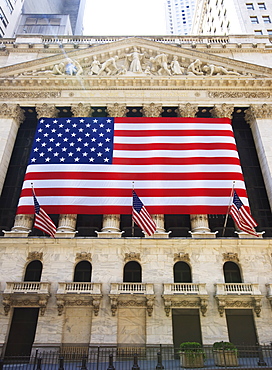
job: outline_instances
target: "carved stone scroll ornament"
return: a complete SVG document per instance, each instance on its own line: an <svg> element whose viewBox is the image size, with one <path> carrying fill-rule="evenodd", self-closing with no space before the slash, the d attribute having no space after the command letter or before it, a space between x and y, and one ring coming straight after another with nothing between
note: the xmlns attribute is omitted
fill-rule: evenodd
<svg viewBox="0 0 272 370"><path fill-rule="evenodd" d="M43 252L33 251L34 252L29 252L28 255L27 260L29 261L38 260L42 261L43 257Z"/></svg>
<svg viewBox="0 0 272 370"><path fill-rule="evenodd" d="M9 312L11 307L39 307L41 316L43 316L44 315L47 304L48 303L49 295L47 295L39 294L39 295L32 298L28 298L28 297L24 298L18 297L14 297L10 295L6 296L3 297L3 301L2 301L4 308L5 315L7 316Z"/></svg>
<svg viewBox="0 0 272 370"><path fill-rule="evenodd" d="M92 260L92 254L87 252L79 252L81 253L76 253L76 257L75 259L76 263L81 261L83 260L91 262Z"/></svg>
<svg viewBox="0 0 272 370"><path fill-rule="evenodd" d="M24 112L20 107L18 104L8 104L4 103L0 105L0 118L10 118L14 119L18 126L24 121L25 117Z"/></svg>
<svg viewBox="0 0 272 370"><path fill-rule="evenodd" d="M109 104L107 107L107 111L110 117L125 117L125 116L128 111L125 104L113 103L115 104Z"/></svg>
<svg viewBox="0 0 272 370"><path fill-rule="evenodd" d="M131 252L129 253L125 253L125 257L124 259L125 263L126 263L130 261L141 261L140 254L140 253Z"/></svg>
<svg viewBox="0 0 272 370"><path fill-rule="evenodd" d="M237 253L227 252L229 253L223 253L223 261L230 261L234 262L239 263L239 258Z"/></svg>
<svg viewBox="0 0 272 370"><path fill-rule="evenodd" d="M176 111L179 117L195 117L195 116L198 111L198 107L197 105L193 105L189 103L185 103L187 104L179 104L179 105Z"/></svg>
<svg viewBox="0 0 272 370"><path fill-rule="evenodd" d="M253 122L257 119L271 119L272 113L272 105L264 104L260 105L250 105L250 106L245 112L245 119L248 124L249 122L249 124Z"/></svg>
<svg viewBox="0 0 272 370"><path fill-rule="evenodd" d="M43 117L46 118L53 118L58 116L58 114L59 110L53 105L50 105L46 103L42 103L44 104L38 105L36 106L37 118L39 119Z"/></svg>
<svg viewBox="0 0 272 370"><path fill-rule="evenodd" d="M174 256L174 262L183 261L188 263L190 262L190 258L188 253L185 253L181 252L179 253L175 253Z"/></svg>
<svg viewBox="0 0 272 370"><path fill-rule="evenodd" d="M177 299L177 297L163 297L164 299L164 308L167 318L170 314L170 311L171 307L180 308L178 307L189 308L199 308L203 316L207 315L206 314L208 305L207 300L201 297L199 297L196 299L190 300L192 299Z"/></svg>
<svg viewBox="0 0 272 370"><path fill-rule="evenodd" d="M218 306L218 310L221 317L223 317L226 308L252 308L256 314L257 317L260 317L261 309L262 305L261 304L261 298L255 298L253 297L249 300L235 300L226 298L216 297Z"/></svg>
<svg viewBox="0 0 272 370"><path fill-rule="evenodd" d="M217 118L222 118L226 117L232 119L232 115L234 110L234 105L229 105L225 103L224 103L220 105L215 105L211 110L212 117Z"/></svg>

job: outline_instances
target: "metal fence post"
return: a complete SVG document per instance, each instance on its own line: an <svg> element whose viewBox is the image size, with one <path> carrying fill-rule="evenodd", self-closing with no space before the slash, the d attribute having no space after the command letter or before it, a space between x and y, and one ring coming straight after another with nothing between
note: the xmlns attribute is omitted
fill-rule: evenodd
<svg viewBox="0 0 272 370"><path fill-rule="evenodd" d="M4 369L3 368L4 362L2 358L0 360L0 370Z"/></svg>
<svg viewBox="0 0 272 370"><path fill-rule="evenodd" d="M37 361L37 365L36 370L41 370L41 368L42 358L40 357L38 357Z"/></svg>
<svg viewBox="0 0 272 370"><path fill-rule="evenodd" d="M164 369L164 366L162 364L162 355L160 351L157 353L157 363L156 370L160 370Z"/></svg>
<svg viewBox="0 0 272 370"><path fill-rule="evenodd" d="M64 370L64 357L61 356L59 359L59 366L58 370Z"/></svg>
<svg viewBox="0 0 272 370"><path fill-rule="evenodd" d="M115 368L113 364L113 354L109 354L109 365L107 369L108 370L115 370Z"/></svg>
<svg viewBox="0 0 272 370"><path fill-rule="evenodd" d="M132 370L140 370L140 367L138 365L138 355L136 354L134 354L134 362L132 368Z"/></svg>
<svg viewBox="0 0 272 370"><path fill-rule="evenodd" d="M86 365L87 361L87 357L85 356L83 356L82 359L81 370L87 370L87 366Z"/></svg>
<svg viewBox="0 0 272 370"><path fill-rule="evenodd" d="M263 354L262 347L259 343L257 343L258 349L258 355L259 357L258 366L267 366L267 364L264 360Z"/></svg>

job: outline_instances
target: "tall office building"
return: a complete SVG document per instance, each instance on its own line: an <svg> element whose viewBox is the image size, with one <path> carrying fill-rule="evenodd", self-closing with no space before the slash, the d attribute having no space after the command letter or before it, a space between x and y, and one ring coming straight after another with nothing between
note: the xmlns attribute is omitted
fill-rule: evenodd
<svg viewBox="0 0 272 370"><path fill-rule="evenodd" d="M272 35L272 2L267 0L261 1L227 0L198 0L196 6L196 11L193 23L192 32L194 34L212 35L243 34L268 35Z"/></svg>
<svg viewBox="0 0 272 370"><path fill-rule="evenodd" d="M0 0L0 36L5 37L13 37L17 34L31 34L54 35L81 35L83 32L83 17L86 0L42 0L38 1L34 0Z"/></svg>
<svg viewBox="0 0 272 370"><path fill-rule="evenodd" d="M166 25L167 31L168 34L181 35L186 35L190 34L195 7L195 0L165 0Z"/></svg>
<svg viewBox="0 0 272 370"><path fill-rule="evenodd" d="M14 37L16 29L18 25L18 21L22 12L22 8L23 6L24 0L0 0L0 37Z"/></svg>
<svg viewBox="0 0 272 370"><path fill-rule="evenodd" d="M181 369L176 357L181 342L191 341L211 346L214 342L227 341L250 348L250 354L239 348L240 368L254 368L257 363L271 368L272 284L272 161L271 150L272 130L272 50L269 36L241 36L111 37L63 36L60 43L55 37L24 34L12 39L3 39L0 51L0 287L0 348L3 356L36 354L36 361L49 352L82 368L94 368L77 364L78 354L87 354L87 362L95 363L95 368L132 368L131 357L138 350L149 367L155 368L158 361L157 353L161 349L164 369ZM231 200L232 181L245 206L248 198L253 217L258 223L256 236L241 231L226 214ZM132 186L136 175L135 189L156 224L156 232L150 236L132 223ZM58 228L54 239L33 227L34 211L31 182L41 205ZM209 348L205 346L207 366L214 366L214 360ZM112 353L115 366L109 366L103 355ZM50 359L43 357L40 368L47 365ZM266 353L264 347L256 347L256 343L269 345ZM115 134L112 148L113 128Z"/></svg>

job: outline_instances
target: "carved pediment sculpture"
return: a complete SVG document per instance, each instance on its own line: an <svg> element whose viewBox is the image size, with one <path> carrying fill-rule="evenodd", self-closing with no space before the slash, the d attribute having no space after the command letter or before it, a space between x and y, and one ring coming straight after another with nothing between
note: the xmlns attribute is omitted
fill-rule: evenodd
<svg viewBox="0 0 272 370"><path fill-rule="evenodd" d="M220 56L209 53L205 53L192 49L181 48L174 45L168 45L145 39L139 38L131 38L97 46L69 52L63 58L63 55L57 54L17 64L7 66L0 68L0 76L7 77L23 78L29 76L46 77L55 76L59 78L71 78L75 79L80 77L89 78L112 77L120 76L130 77L141 76L146 77L150 76L167 77L171 76L175 78L184 79L192 76L204 78L207 77L226 76L231 79L237 76L257 77L259 76L270 77L272 73L271 68L265 67Z"/></svg>

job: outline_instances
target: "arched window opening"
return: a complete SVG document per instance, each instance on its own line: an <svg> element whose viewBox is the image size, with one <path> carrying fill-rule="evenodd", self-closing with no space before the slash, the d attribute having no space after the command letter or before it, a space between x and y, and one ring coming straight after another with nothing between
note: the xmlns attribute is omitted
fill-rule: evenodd
<svg viewBox="0 0 272 370"><path fill-rule="evenodd" d="M124 267L123 283L124 282L142 282L142 271L141 267L139 263L135 261L129 261Z"/></svg>
<svg viewBox="0 0 272 370"><path fill-rule="evenodd" d="M91 282L91 278L92 268L91 263L88 261L81 261L75 266L74 275L74 282Z"/></svg>
<svg viewBox="0 0 272 370"><path fill-rule="evenodd" d="M41 261L37 260L33 260L35 261L32 261L27 265L24 278L24 281L35 282L39 282L41 278L42 270L42 266L43 268Z"/></svg>
<svg viewBox="0 0 272 370"><path fill-rule="evenodd" d="M174 283L192 283L191 269L189 265L185 262L182 261L178 262L174 265Z"/></svg>
<svg viewBox="0 0 272 370"><path fill-rule="evenodd" d="M225 263L223 268L224 274L225 283L242 283L241 275L239 267L236 263L229 261Z"/></svg>

